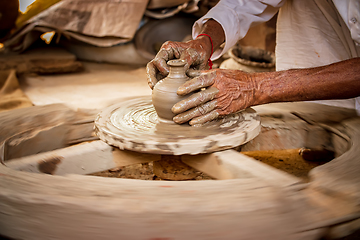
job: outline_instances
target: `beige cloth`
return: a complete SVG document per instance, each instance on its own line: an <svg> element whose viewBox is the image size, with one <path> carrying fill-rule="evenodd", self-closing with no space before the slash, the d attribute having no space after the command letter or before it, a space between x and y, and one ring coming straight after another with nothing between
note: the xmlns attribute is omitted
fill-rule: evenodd
<svg viewBox="0 0 360 240"><path fill-rule="evenodd" d="M360 56L360 49L355 43L348 28L339 14L331 0L303 0L299 1L293 0L288 0L280 10L278 18L277 31L276 64L277 70L282 70L294 68L307 68L331 64L332 63ZM336 100L314 101L315 102L330 105L349 108L356 108L360 114L360 97L344 100Z"/></svg>
<svg viewBox="0 0 360 240"><path fill-rule="evenodd" d="M27 97L20 88L20 87L16 74L15 70L7 70L5 71L0 71L0 112L2 111L20 108L28 107L33 106L32 102Z"/></svg>
<svg viewBox="0 0 360 240"><path fill-rule="evenodd" d="M47 7L57 1L40 0L31 5L30 10L17 21L18 28L3 42L5 47L13 51L24 51L38 39L42 33L54 31L57 33L57 41L60 40L60 36L101 47L110 47L122 43L130 42L134 36L144 14L148 1L149 0L62 0L49 7ZM40 10L46 8L43 12Z"/></svg>

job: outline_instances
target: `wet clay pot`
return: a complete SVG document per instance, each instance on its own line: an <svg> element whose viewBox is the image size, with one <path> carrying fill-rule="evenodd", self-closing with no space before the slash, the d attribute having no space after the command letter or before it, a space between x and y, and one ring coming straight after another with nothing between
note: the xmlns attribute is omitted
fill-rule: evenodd
<svg viewBox="0 0 360 240"><path fill-rule="evenodd" d="M152 92L152 102L157 113L160 121L169 122L173 122L173 118L175 115L171 110L174 104L188 97L189 96L180 96L176 93L179 86L186 82L190 78L186 75L184 67L186 63L184 60L174 59L176 60L169 60L167 63L170 67L169 75L165 78L158 82L155 86Z"/></svg>

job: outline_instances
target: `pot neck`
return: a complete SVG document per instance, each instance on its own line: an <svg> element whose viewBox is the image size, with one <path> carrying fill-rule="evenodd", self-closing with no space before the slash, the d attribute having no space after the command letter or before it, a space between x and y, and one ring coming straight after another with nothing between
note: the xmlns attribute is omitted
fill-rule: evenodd
<svg viewBox="0 0 360 240"><path fill-rule="evenodd" d="M172 60L168 61L167 65L168 64L170 68L169 73L169 77L174 78L187 78L184 66L186 65L186 62L183 60L175 59L177 60Z"/></svg>

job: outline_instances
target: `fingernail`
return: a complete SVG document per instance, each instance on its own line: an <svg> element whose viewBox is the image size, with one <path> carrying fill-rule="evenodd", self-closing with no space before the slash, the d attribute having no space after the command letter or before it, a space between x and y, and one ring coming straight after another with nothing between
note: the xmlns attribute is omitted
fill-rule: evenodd
<svg viewBox="0 0 360 240"><path fill-rule="evenodd" d="M197 121L196 120L193 120L189 121L189 124L192 126L201 126L202 124L201 123L197 123Z"/></svg>
<svg viewBox="0 0 360 240"><path fill-rule="evenodd" d="M186 95L190 93L191 91L192 90L188 87L184 86L180 86L177 91L177 94L180 95Z"/></svg>
<svg viewBox="0 0 360 240"><path fill-rule="evenodd" d="M183 123L182 118L177 116L175 116L174 118L173 116L173 121L178 124L179 124Z"/></svg>
<svg viewBox="0 0 360 240"><path fill-rule="evenodd" d="M178 108L175 104L171 109L172 112L176 114L179 110L179 106ZM176 117L176 116L175 115L175 117Z"/></svg>
<svg viewBox="0 0 360 240"><path fill-rule="evenodd" d="M185 94L184 93L184 89L182 88L178 88L177 93L179 95Z"/></svg>
<svg viewBox="0 0 360 240"><path fill-rule="evenodd" d="M195 124L191 124L189 121L189 124L193 127L201 127L205 124L199 124L201 123Z"/></svg>

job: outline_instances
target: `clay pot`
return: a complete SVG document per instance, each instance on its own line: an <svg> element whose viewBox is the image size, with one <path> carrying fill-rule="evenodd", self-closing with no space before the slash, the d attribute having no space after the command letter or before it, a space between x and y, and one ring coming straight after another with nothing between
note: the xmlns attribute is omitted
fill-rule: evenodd
<svg viewBox="0 0 360 240"><path fill-rule="evenodd" d="M228 51L230 58L221 63L220 68L225 69L234 69L241 70L245 72L264 72L275 71L275 54L272 52L257 48L249 46L241 46L237 45L233 47Z"/></svg>
<svg viewBox="0 0 360 240"><path fill-rule="evenodd" d="M188 97L189 96L180 96L176 93L179 86L186 82L190 78L186 75L184 67L186 63L184 60L174 59L176 60L171 60L166 63L170 66L170 71L168 76L157 83L154 88L152 92L152 102L159 117L159 120L167 122L171 121L175 115L171 110L174 104Z"/></svg>

